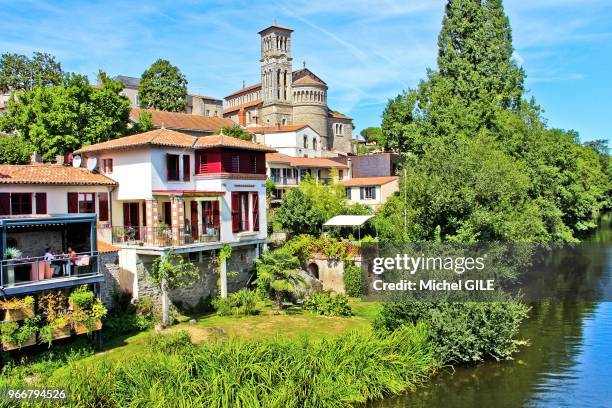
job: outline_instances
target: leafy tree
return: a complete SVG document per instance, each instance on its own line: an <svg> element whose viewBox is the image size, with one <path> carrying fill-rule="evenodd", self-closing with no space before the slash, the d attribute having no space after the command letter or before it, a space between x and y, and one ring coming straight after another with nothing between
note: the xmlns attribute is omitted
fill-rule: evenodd
<svg viewBox="0 0 612 408"><path fill-rule="evenodd" d="M169 61L162 59L158 59L141 76L139 88L139 99L141 108L153 108L159 110L166 111L179 112L184 111L187 101L187 79L181 72L178 67L172 65Z"/></svg>
<svg viewBox="0 0 612 408"><path fill-rule="evenodd" d="M0 163L5 164L25 164L29 163L31 154L35 149L33 145L23 139L22 137L18 136L6 135L8 136L0 136Z"/></svg>
<svg viewBox="0 0 612 408"><path fill-rule="evenodd" d="M295 293L298 286L303 280L300 275L296 273L299 266L299 259L283 248L275 251L266 251L261 258L256 261L257 278L255 282L260 293L267 294L271 291L274 293L274 299L276 304L276 308L280 310L283 293Z"/></svg>
<svg viewBox="0 0 612 408"><path fill-rule="evenodd" d="M232 127L227 126L220 129L219 133L225 135L231 136L243 140L248 141L252 141L252 135L245 129L239 125L236 125Z"/></svg>
<svg viewBox="0 0 612 408"><path fill-rule="evenodd" d="M146 132L154 129L154 126L151 112L147 110L140 110L138 122L133 126L130 133L134 134Z"/></svg>
<svg viewBox="0 0 612 408"><path fill-rule="evenodd" d="M152 283L160 289L162 293L162 323L165 327L169 321L168 290L176 289L182 287L191 285L199 276L199 271L196 265L189 262L185 262L182 256L174 253L171 248L167 253L156 258L152 266L149 277Z"/></svg>
<svg viewBox="0 0 612 408"><path fill-rule="evenodd" d="M380 143L382 138L382 132L380 128L378 127L370 127L363 129L360 133L360 135L368 142L373 142Z"/></svg>
<svg viewBox="0 0 612 408"><path fill-rule="evenodd" d="M57 85L61 83L63 72L62 74L61 64L54 59L50 54L35 52L32 58L22 55L5 53L0 56L0 89L2 92L15 91L30 91L37 87L43 87Z"/></svg>
<svg viewBox="0 0 612 408"><path fill-rule="evenodd" d="M283 230L291 232L293 234L307 234L318 235L321 230L321 224L325 221L320 213L316 211L311 197L306 195L301 189L293 189L284 195L280 206L275 213L275 220Z"/></svg>
<svg viewBox="0 0 612 408"><path fill-rule="evenodd" d="M0 118L0 129L9 132L17 131L25 140L33 144L45 160L52 160L55 155L62 155L86 145L103 142L126 134L130 107L129 100L119 94L123 87L120 83L109 78L101 71L98 79L102 86L98 88L91 87L85 76L72 74L64 77L61 85L35 88L31 91L19 92L16 101L9 102L7 114Z"/></svg>

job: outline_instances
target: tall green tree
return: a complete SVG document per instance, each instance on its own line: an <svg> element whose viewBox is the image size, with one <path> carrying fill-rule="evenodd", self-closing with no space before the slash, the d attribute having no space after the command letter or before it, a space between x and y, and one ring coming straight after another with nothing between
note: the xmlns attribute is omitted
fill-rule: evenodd
<svg viewBox="0 0 612 408"><path fill-rule="evenodd" d="M7 113L0 118L0 129L9 132L17 132L21 137L35 146L38 152L45 160L50 161L58 154L62 155L86 145L97 143L119 137L127 133L130 104L128 99L118 94L122 89L122 85L100 72L99 77L100 87L92 87L85 76L72 74L64 77L61 85L35 88L31 91L18 92L16 101L9 102Z"/></svg>
<svg viewBox="0 0 612 408"><path fill-rule="evenodd" d="M252 141L253 135L245 129L239 125L233 126L227 126L220 129L219 132L221 134L231 136L243 140L248 141Z"/></svg>
<svg viewBox="0 0 612 408"><path fill-rule="evenodd" d="M153 108L159 110L166 111L179 112L185 109L187 101L187 79L176 66L172 65L168 60L158 59L141 76L139 87L139 99L141 108Z"/></svg>
<svg viewBox="0 0 612 408"><path fill-rule="evenodd" d="M35 52L31 59L24 55L5 53L0 56L0 90L4 92L13 91L30 91L37 87L41 87L57 85L61 83L63 73L61 68L61 64L50 54Z"/></svg>
<svg viewBox="0 0 612 408"><path fill-rule="evenodd" d="M3 136L0 136L0 164L26 164L30 162L31 153L36 150L33 145L22 138L23 137L12 135L7 135Z"/></svg>

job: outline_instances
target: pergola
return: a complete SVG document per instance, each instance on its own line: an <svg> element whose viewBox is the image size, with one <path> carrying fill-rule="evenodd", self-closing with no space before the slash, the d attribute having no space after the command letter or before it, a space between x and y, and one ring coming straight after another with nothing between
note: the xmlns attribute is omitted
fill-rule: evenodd
<svg viewBox="0 0 612 408"><path fill-rule="evenodd" d="M333 217L323 224L323 227L358 227L358 235L359 241L361 238L361 227L369 220L375 216L373 215L339 215Z"/></svg>

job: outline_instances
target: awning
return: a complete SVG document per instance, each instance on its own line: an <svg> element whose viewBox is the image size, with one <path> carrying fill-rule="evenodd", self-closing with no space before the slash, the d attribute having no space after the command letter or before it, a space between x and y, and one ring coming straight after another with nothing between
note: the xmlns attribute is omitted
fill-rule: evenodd
<svg viewBox="0 0 612 408"><path fill-rule="evenodd" d="M367 222L370 219L374 217L374 215L339 215L332 218L322 225L327 226L361 226Z"/></svg>

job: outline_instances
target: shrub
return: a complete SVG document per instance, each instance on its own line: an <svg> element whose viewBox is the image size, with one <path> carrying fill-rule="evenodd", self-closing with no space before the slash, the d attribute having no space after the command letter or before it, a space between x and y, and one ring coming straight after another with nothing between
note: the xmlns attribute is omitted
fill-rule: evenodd
<svg viewBox="0 0 612 408"><path fill-rule="evenodd" d="M35 317L24 320L21 325L15 322L7 322L0 325L0 339L3 344L9 344L19 348L23 347L29 340L37 334L38 330L38 324L41 318L37 316Z"/></svg>
<svg viewBox="0 0 612 408"><path fill-rule="evenodd" d="M231 294L226 298L216 298L211 301L218 315L223 316L227 316L231 315L236 316L240 316L253 315L258 313L256 306L259 299L257 292L243 289Z"/></svg>
<svg viewBox="0 0 612 408"><path fill-rule="evenodd" d="M169 334L165 334L157 333L151 336L148 341L148 345L152 351L157 352L168 353L180 351L187 347L192 346L190 334L186 330L182 330Z"/></svg>
<svg viewBox="0 0 612 408"><path fill-rule="evenodd" d="M123 334L150 329L154 326L156 320L154 306L152 299L147 296L141 296L135 304L131 304L131 294L117 292L116 297L120 302L115 301L114 309L110 310L103 323L104 334L108 337L115 337Z"/></svg>
<svg viewBox="0 0 612 408"><path fill-rule="evenodd" d="M340 294L334 295L329 291L317 293L317 292L312 293L310 297L304 302L303 308L316 314L328 316L352 316L352 311L350 305L349 306L347 296Z"/></svg>
<svg viewBox="0 0 612 408"><path fill-rule="evenodd" d="M84 310L89 309L93 305L95 297L94 293L88 289L87 285L82 285L73 291L69 296L69 301L73 304Z"/></svg>
<svg viewBox="0 0 612 408"><path fill-rule="evenodd" d="M520 302L461 303L439 302L399 302L384 304L374 323L375 328L391 332L402 326L415 324L419 321L427 322L429 330L429 337L437 357L440 361L451 364L476 362L488 359L502 360L509 359L517 350L520 342L516 340L520 324L527 315L528 307Z"/></svg>
<svg viewBox="0 0 612 408"><path fill-rule="evenodd" d="M358 266L351 263L345 262L345 265L343 277L345 292L348 296L355 297L361 296L362 290L362 268Z"/></svg>
<svg viewBox="0 0 612 408"><path fill-rule="evenodd" d="M34 298L31 296L27 296L23 298L16 298L4 299L0 300L0 309L9 310L31 309L34 304Z"/></svg>

